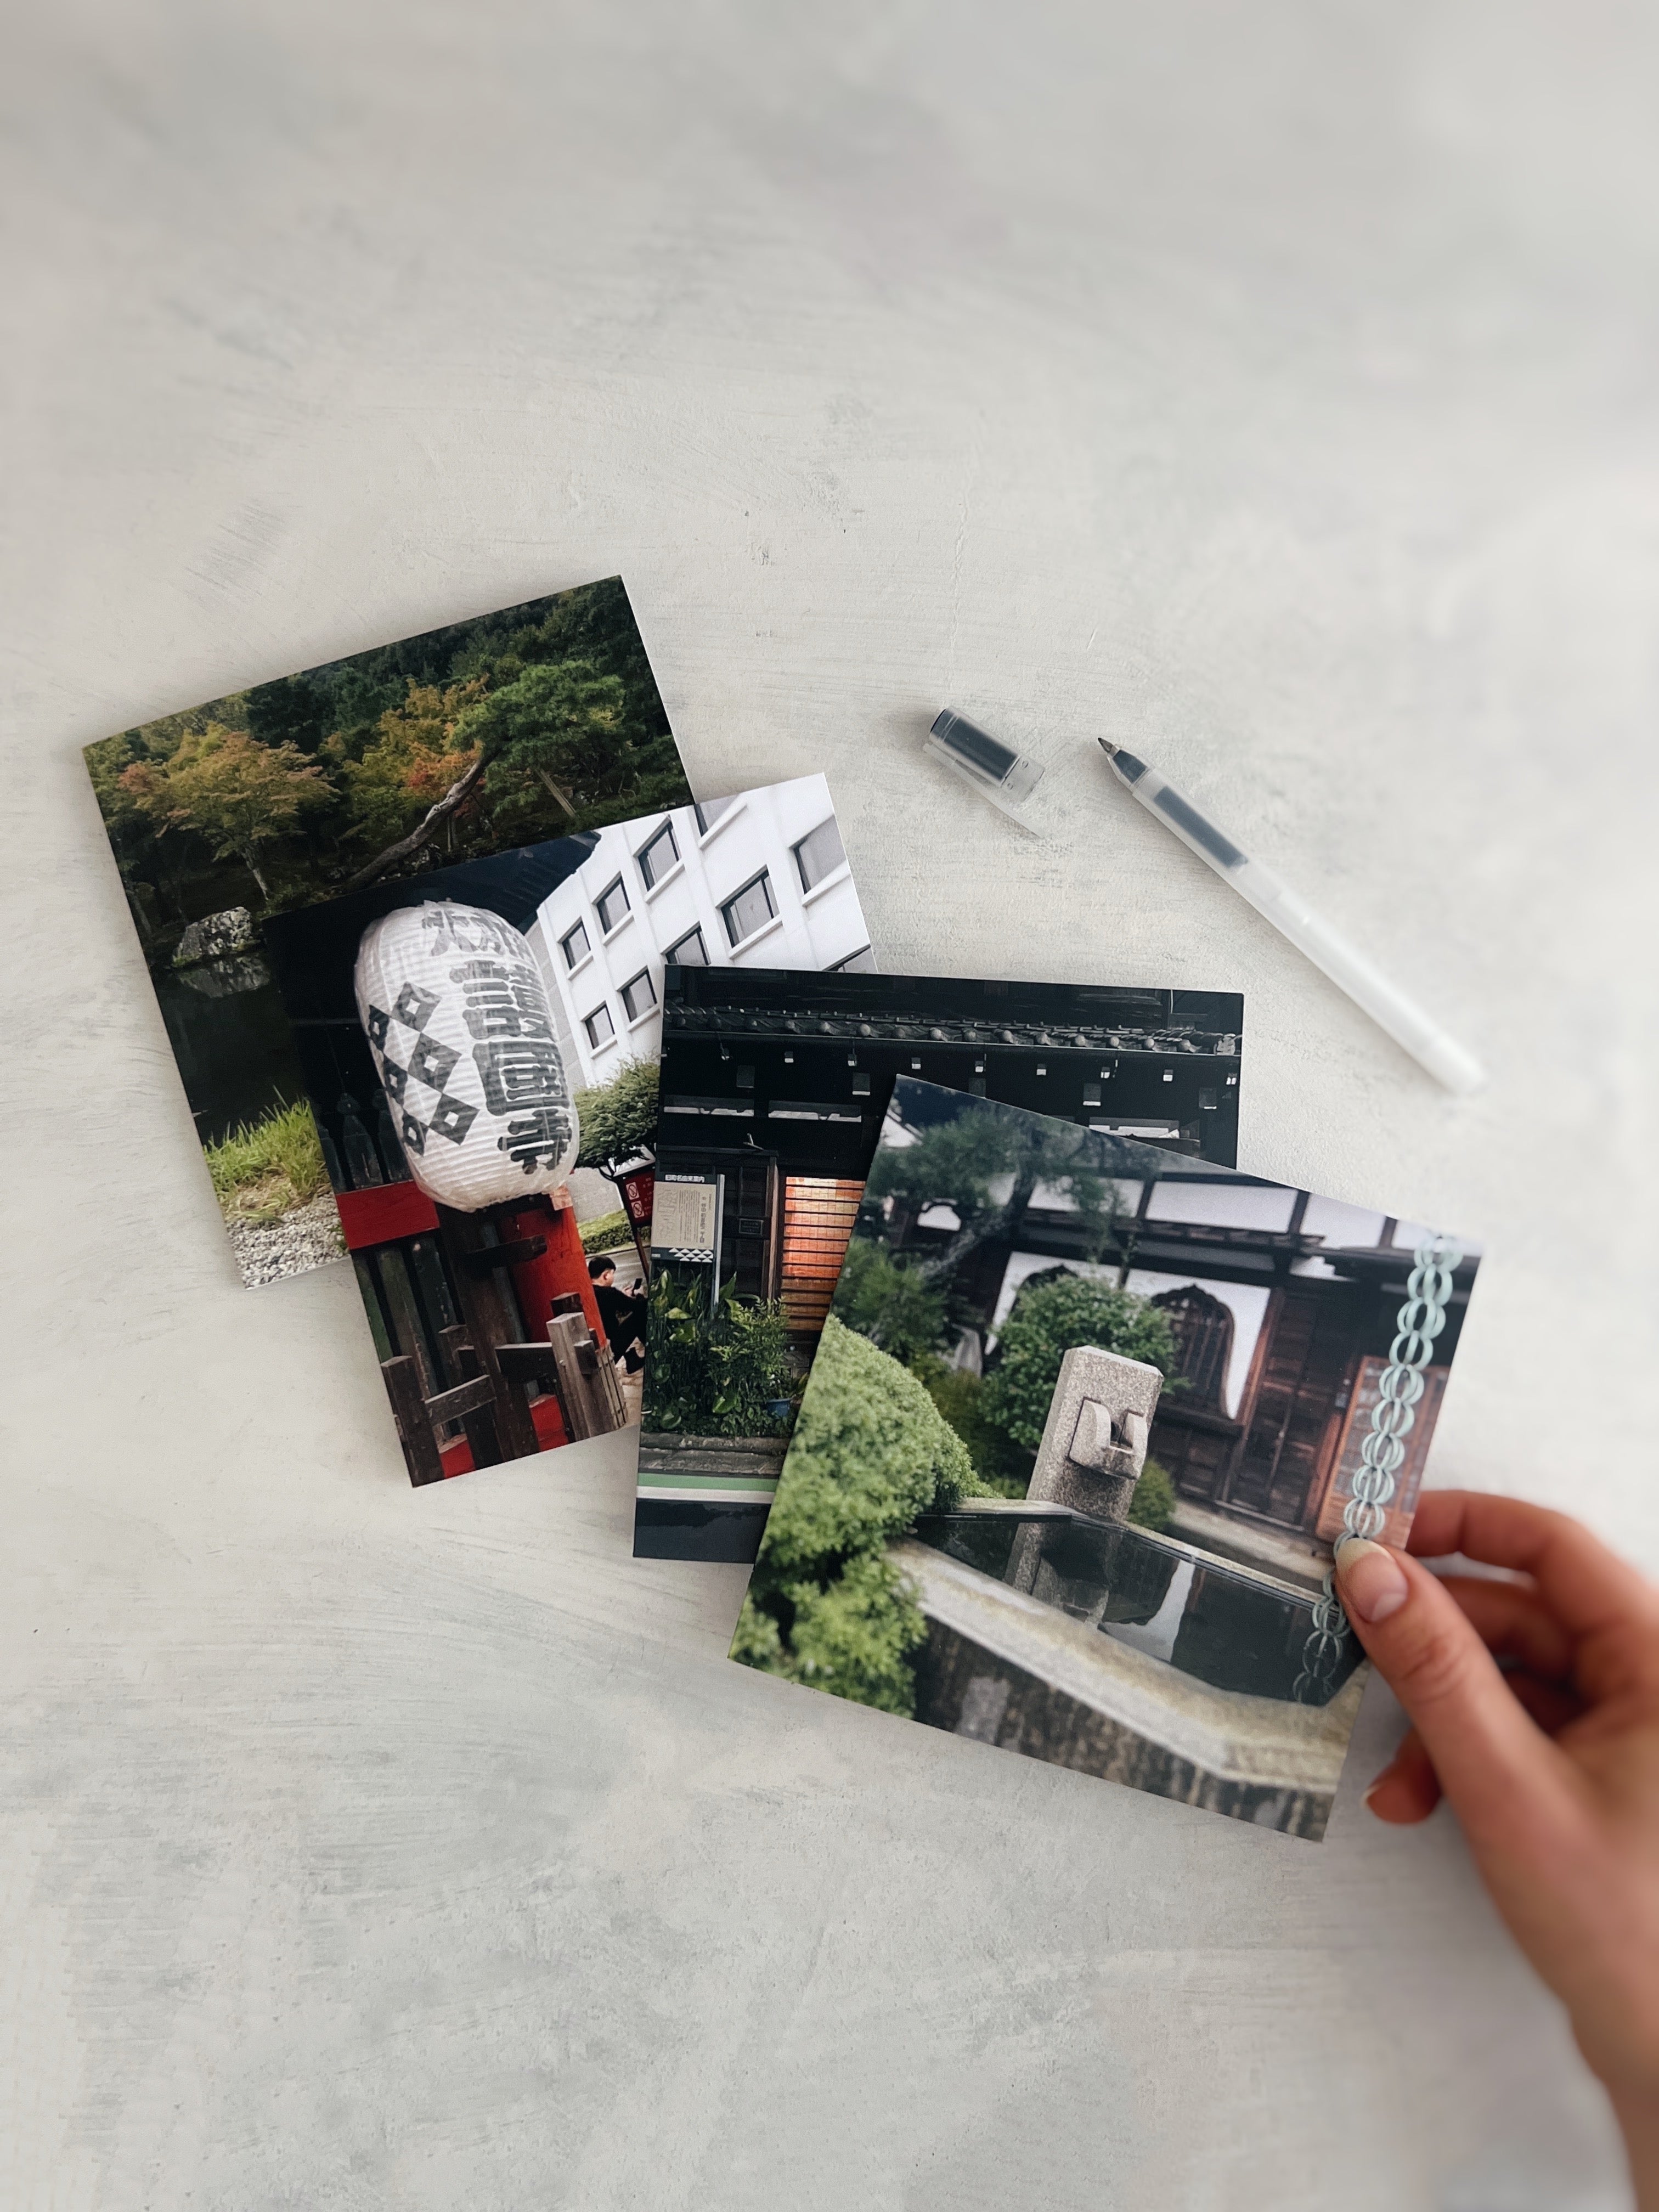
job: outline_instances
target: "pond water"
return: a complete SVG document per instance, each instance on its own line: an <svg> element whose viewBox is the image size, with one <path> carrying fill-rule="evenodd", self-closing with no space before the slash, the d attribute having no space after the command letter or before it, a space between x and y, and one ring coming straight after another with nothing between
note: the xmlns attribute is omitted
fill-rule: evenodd
<svg viewBox="0 0 1659 2212"><path fill-rule="evenodd" d="M1315 1597L1281 1591L1222 1562L1127 1526L1118 1527L1086 1518L969 1512L925 1516L912 1530L916 1540L1030 1594L1113 1638L1217 1687L1292 1702L1327 1703L1351 1676L1364 1655L1352 1634L1315 1689L1303 1680Z"/></svg>
<svg viewBox="0 0 1659 2212"><path fill-rule="evenodd" d="M202 1142L217 1142L243 1122L258 1121L280 1103L289 1103L305 1097L305 1086L281 994L264 970L263 963L219 963L228 972L227 980L240 983L259 977L252 988L234 988L221 995L209 995L172 970L151 975L156 994Z"/></svg>

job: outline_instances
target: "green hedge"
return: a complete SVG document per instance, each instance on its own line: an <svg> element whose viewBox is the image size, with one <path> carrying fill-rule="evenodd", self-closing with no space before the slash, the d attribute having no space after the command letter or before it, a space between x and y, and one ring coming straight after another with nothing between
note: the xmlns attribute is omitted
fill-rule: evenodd
<svg viewBox="0 0 1659 2212"><path fill-rule="evenodd" d="M633 1245L628 1215L623 1210L618 1209L580 1225L580 1237L584 1252L589 1255Z"/></svg>

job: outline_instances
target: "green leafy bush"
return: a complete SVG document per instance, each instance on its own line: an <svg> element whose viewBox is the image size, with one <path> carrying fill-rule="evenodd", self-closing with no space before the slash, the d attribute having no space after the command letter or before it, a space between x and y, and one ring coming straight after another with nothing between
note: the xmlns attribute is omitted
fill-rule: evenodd
<svg viewBox="0 0 1659 2212"><path fill-rule="evenodd" d="M790 1423L770 1410L776 1402L791 1395L796 1381L787 1345L787 1326L781 1302L740 1302L726 1287L710 1317L706 1288L701 1278L680 1283L664 1265L654 1267L647 1300L646 1428L702 1436L761 1437L786 1433Z"/></svg>
<svg viewBox="0 0 1659 2212"><path fill-rule="evenodd" d="M950 1366L934 1356L922 1355L908 1363L943 1416L965 1444L977 1475L988 1492L1020 1499L1027 1495L1034 1455L1014 1443L986 1416L983 1401L984 1382L978 1374Z"/></svg>
<svg viewBox="0 0 1659 2212"><path fill-rule="evenodd" d="M1176 1363L1176 1347L1166 1316L1143 1297L1061 1270L1024 1284L1000 1334L998 1365L986 1381L981 1403L984 1415L1014 1443L1034 1453L1038 1448L1066 1351L1089 1345L1153 1365L1168 1376Z"/></svg>
<svg viewBox="0 0 1659 2212"><path fill-rule="evenodd" d="M906 1579L882 1554L855 1556L827 1588L810 1582L781 1585L769 1595L787 1607L791 1625L787 1641L775 1616L752 1598L746 1600L738 1624L731 1654L744 1663L906 1717L915 1717L915 1682L911 1656L927 1639L927 1625Z"/></svg>
<svg viewBox="0 0 1659 2212"><path fill-rule="evenodd" d="M653 1061L635 1060L625 1063L608 1082L577 1094L574 1103L580 1130L579 1166L602 1167L609 1162L627 1160L653 1145L659 1110L659 1070Z"/></svg>
<svg viewBox="0 0 1659 2212"><path fill-rule="evenodd" d="M1174 1522L1178 1499L1174 1483L1167 1470L1156 1460L1147 1459L1129 1504L1127 1519L1133 1523L1159 1534L1168 1530Z"/></svg>
<svg viewBox="0 0 1659 2212"><path fill-rule="evenodd" d="M882 1246L855 1236L848 1248L833 1301L832 1312L842 1322L906 1364L936 1351L945 1332L945 1296L942 1291L930 1289L915 1271L895 1261Z"/></svg>
<svg viewBox="0 0 1659 2212"><path fill-rule="evenodd" d="M884 1547L928 1508L949 1509L963 1495L983 1494L965 1448L916 1376L883 1351L832 1317L827 1321L791 1446L787 1480L780 1488L737 1631L732 1654L750 1664L890 1711L913 1714L915 1692L909 1658L927 1633L914 1595L884 1555Z"/></svg>

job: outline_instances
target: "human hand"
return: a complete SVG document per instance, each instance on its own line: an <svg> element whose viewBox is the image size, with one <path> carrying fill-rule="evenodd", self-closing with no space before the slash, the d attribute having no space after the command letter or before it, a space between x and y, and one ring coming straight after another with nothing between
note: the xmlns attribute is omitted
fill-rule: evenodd
<svg viewBox="0 0 1659 2212"><path fill-rule="evenodd" d="M1408 1543L1413 1555L1456 1554L1524 1574L1525 1583L1430 1573L1413 1558L1353 1538L1339 1547L1336 1584L1356 1632L1413 1723L1395 1758L1366 1793L1371 1812L1392 1824L1420 1822L1444 1795L1455 1811L1484 1884L1522 1951L1566 2007L1581 2051L1607 2088L1626 2137L1641 2212L1659 2212L1659 1591L1569 1517L1520 1502L1478 1493L1439 1492L1420 1500Z"/></svg>

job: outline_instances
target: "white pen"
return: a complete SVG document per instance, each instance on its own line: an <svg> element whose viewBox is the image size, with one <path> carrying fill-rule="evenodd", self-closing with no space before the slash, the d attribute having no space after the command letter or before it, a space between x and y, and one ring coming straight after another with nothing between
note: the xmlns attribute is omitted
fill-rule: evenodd
<svg viewBox="0 0 1659 2212"><path fill-rule="evenodd" d="M1159 772L1120 745L1103 738L1098 740L1114 773L1132 795L1344 992L1430 1073L1452 1092L1466 1096L1480 1088L1487 1079L1479 1062L1349 942L1313 912L1301 897L1266 865L1248 857Z"/></svg>

